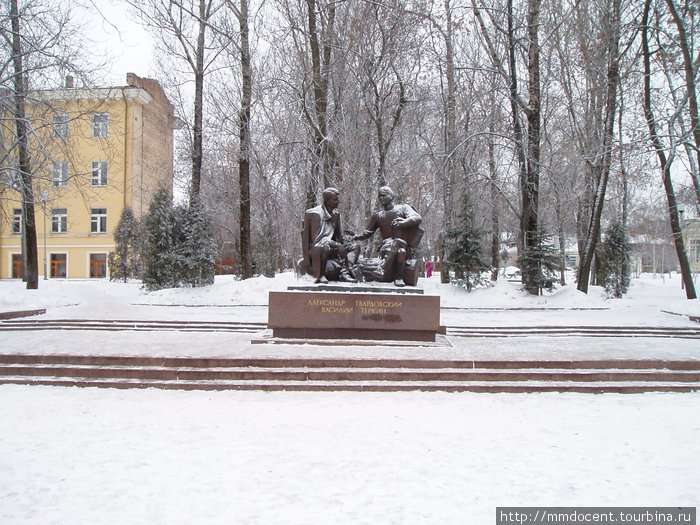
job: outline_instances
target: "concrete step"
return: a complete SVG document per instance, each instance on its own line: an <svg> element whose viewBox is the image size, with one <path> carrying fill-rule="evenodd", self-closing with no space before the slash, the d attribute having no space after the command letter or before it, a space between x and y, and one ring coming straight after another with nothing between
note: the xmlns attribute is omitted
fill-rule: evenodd
<svg viewBox="0 0 700 525"><path fill-rule="evenodd" d="M582 337L588 336L593 337L680 338L686 338L693 339L700 338L700 328L688 327L600 326L564 326L488 327L447 326L447 334L451 336L468 337L520 337L543 336Z"/></svg>
<svg viewBox="0 0 700 525"><path fill-rule="evenodd" d="M522 383L500 382L496 383L460 382L401 382L379 381L347 382L317 381L169 381L102 379L37 378L33 377L5 377L0 380L1 384L112 388L122 389L133 388L153 388L173 390L206 390L210 391L237 390L282 391L330 391L395 392L408 391L498 393L527 393L550 392L595 393L693 392L700 390L700 384L687 384L656 382L629 382L612 384L599 382L584 385L567 382L530 382Z"/></svg>
<svg viewBox="0 0 700 525"><path fill-rule="evenodd" d="M189 321L167 320L106 320L84 319L22 319L20 320L9 320L0 323L0 331L73 330L120 331L153 331L220 332L233 332L256 333L266 328L265 323L225 321Z"/></svg>
<svg viewBox="0 0 700 525"><path fill-rule="evenodd" d="M462 382L489 382L556 381L579 382L628 382L632 381L649 382L659 381L670 382L700 383L700 371L641 370L619 369L596 370L538 369L508 369L504 370L482 369L378 368L346 367L334 368L330 367L314 368L289 366L280 368L266 367L214 367L113 366L109 365L98 366L80 365L63 366L49 365L16 365L0 365L0 379L8 376L136 379L178 381L185 380L208 381L265 380L294 381L371 381L443 382L447 381Z"/></svg>
<svg viewBox="0 0 700 525"><path fill-rule="evenodd" d="M39 354L0 354L0 365L21 364L68 365L138 366L227 368L236 367L287 368L388 368L427 369L491 369L502 370L525 369L550 369L573 370L604 369L670 370L688 370L700 371L700 360L626 359L568 360L460 360L438 359L395 359L373 358L216 358L101 355Z"/></svg>
<svg viewBox="0 0 700 525"><path fill-rule="evenodd" d="M21 315L37 315L45 311L34 311L7 313L4 317L0 316L0 331L73 330L112 331L175 331L232 332L255 333L266 331L267 323L257 322L173 320L100 319L60 318L56 319L32 318L15 318ZM582 326L543 325L539 326L445 326L447 335L454 337L474 338L483 337L531 337L535 336L584 337L615 337L700 339L700 328L694 327L622 326L600 326L596 325ZM268 344L309 344L308 338L300 341L284 339L266 338L253 342Z"/></svg>
<svg viewBox="0 0 700 525"><path fill-rule="evenodd" d="M700 391L700 360L598 360L576 361L494 361L395 359L263 359L173 358L157 357L0 354L0 384L83 386L123 388L148 388L223 390L230 389L332 391L402 391L406 390L496 392L607 392Z"/></svg>

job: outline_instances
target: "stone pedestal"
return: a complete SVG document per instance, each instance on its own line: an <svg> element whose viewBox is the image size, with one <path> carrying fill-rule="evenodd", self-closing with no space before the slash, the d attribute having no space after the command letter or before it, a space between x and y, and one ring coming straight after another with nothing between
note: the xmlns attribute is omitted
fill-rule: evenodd
<svg viewBox="0 0 700 525"><path fill-rule="evenodd" d="M268 327L273 329L273 337L315 339L362 339L424 341L435 341L436 334L445 332L440 325L440 297L414 293L379 293L367 291L313 291L308 289L269 292Z"/></svg>

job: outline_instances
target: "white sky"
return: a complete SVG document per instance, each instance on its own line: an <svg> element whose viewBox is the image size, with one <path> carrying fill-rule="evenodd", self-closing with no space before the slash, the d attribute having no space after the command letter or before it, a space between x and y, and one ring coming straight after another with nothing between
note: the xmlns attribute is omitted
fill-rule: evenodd
<svg viewBox="0 0 700 525"><path fill-rule="evenodd" d="M69 1L75 14L84 19L89 32L89 38L95 48L88 53L94 55L97 63L107 57L109 61L108 71L104 84L109 85L124 85L127 72L133 72L140 76L145 77L153 75L153 43L149 33L137 23L129 7L116 0L81 0L79 4ZM92 1L97 8L91 5Z"/></svg>

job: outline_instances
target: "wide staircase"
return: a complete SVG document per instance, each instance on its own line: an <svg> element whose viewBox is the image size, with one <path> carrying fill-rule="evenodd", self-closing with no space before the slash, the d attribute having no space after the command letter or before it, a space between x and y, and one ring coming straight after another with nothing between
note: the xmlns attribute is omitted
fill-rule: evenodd
<svg viewBox="0 0 700 525"><path fill-rule="evenodd" d="M38 355L0 354L0 384L41 385L122 388L148 388L194 390L331 391L357 391L376 392L409 391L479 392L494 393L555 392L597 393L688 392L700 390L700 360L602 360L562 361L498 361L395 359L324 359L300 358L240 359L131 357L123 356Z"/></svg>

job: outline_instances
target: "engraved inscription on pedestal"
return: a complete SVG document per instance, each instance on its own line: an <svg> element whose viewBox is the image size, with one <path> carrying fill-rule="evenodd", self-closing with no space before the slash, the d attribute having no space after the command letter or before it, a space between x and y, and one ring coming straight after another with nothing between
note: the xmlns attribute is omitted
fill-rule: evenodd
<svg viewBox="0 0 700 525"><path fill-rule="evenodd" d="M268 326L273 329L274 337L385 339L435 341L435 335L441 331L439 319L440 311L440 300L439 296L384 294L363 294L336 292L315 292L287 291L285 292L270 292Z"/></svg>

